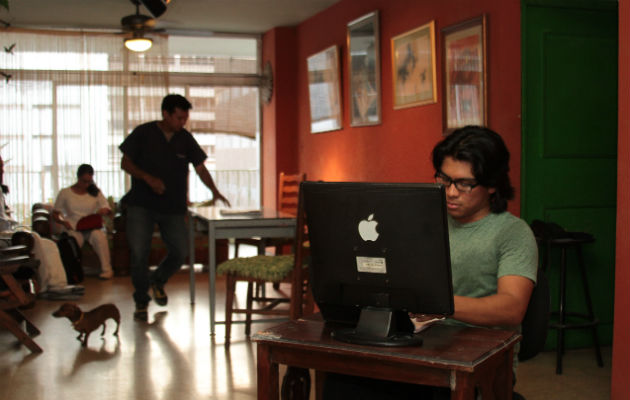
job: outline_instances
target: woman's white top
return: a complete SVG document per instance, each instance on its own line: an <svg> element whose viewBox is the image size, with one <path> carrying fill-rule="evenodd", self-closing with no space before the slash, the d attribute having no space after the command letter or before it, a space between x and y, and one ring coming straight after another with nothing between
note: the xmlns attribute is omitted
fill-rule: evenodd
<svg viewBox="0 0 630 400"><path fill-rule="evenodd" d="M97 211L103 208L111 209L106 199L100 190L96 198L87 193L83 194L77 194L69 187L60 190L54 205L54 210L59 211L70 224L75 228L78 221L82 218L89 215L97 213Z"/></svg>

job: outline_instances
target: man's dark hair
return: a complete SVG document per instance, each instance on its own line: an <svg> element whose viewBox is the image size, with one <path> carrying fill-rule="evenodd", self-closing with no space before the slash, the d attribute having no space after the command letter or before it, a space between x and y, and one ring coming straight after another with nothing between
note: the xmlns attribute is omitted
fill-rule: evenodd
<svg viewBox="0 0 630 400"><path fill-rule="evenodd" d="M83 175L87 173L87 174L94 175L94 170L92 166L88 164L82 164L78 167L77 172L77 178L79 178Z"/></svg>
<svg viewBox="0 0 630 400"><path fill-rule="evenodd" d="M186 111L192 109L192 104L184 97L180 95L176 94L170 94L165 96L162 102L161 109L168 112L170 114L174 113L176 108Z"/></svg>
<svg viewBox="0 0 630 400"><path fill-rule="evenodd" d="M493 213L499 213L507 210L507 201L514 198L514 189L510 182L509 175L509 152L500 135L488 128L477 126L467 126L456 130L436 145L432 153L432 159L435 170L439 171L445 158L449 156L456 160L470 163L476 180L480 185L497 190L490 196L490 208Z"/></svg>

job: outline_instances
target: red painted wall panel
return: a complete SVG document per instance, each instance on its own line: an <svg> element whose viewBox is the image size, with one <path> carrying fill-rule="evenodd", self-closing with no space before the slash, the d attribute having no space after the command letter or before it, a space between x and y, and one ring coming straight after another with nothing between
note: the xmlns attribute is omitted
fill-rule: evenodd
<svg viewBox="0 0 630 400"><path fill-rule="evenodd" d="M291 27L280 27L271 30L264 35L262 41L262 63L271 62L274 77L272 97L270 103L262 106L262 148L263 204L270 207L276 207L277 177L280 172L293 173L298 172L297 141L296 129L297 123L297 103L295 97L295 92L297 76L296 61L296 29Z"/></svg>
<svg viewBox="0 0 630 400"><path fill-rule="evenodd" d="M277 125L276 123L277 97L275 79L273 93L269 104L262 105L262 122L261 155L261 177L262 203L266 205L275 204L276 169L276 153L275 149ZM265 34L262 39L262 65L270 61L275 72L276 67L276 48L275 44L276 34L276 28Z"/></svg>
<svg viewBox="0 0 630 400"><path fill-rule="evenodd" d="M630 5L628 0L620 0L619 5L619 56L618 139L618 184L617 213L615 291L615 312L614 319L611 400L624 400L630 398L630 391L627 381L630 374L630 343L629 339L630 325L630 261L630 247L628 237L630 237L630 211L628 207L630 203L630 122L628 111L630 104L630 52L628 48L630 44Z"/></svg>

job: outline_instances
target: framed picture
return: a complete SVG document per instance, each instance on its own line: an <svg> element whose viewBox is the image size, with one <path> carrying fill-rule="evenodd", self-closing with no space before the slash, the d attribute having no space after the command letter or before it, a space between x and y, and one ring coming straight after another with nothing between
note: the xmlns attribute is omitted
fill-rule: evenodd
<svg viewBox="0 0 630 400"><path fill-rule="evenodd" d="M347 27L348 68L350 85L349 96L349 102L351 109L351 126L377 125L381 123L380 78L379 20L378 11L374 11L349 23Z"/></svg>
<svg viewBox="0 0 630 400"><path fill-rule="evenodd" d="M393 77L394 109L433 103L437 101L436 79L435 72L435 43L434 20L424 25L394 37L391 40Z"/></svg>
<svg viewBox="0 0 630 400"><path fill-rule="evenodd" d="M487 82L486 53L486 15L446 28L442 30L443 36L444 94L445 102L443 110L445 133L449 133L457 128L469 125L486 125L487 119L487 98L486 94Z"/></svg>
<svg viewBox="0 0 630 400"><path fill-rule="evenodd" d="M342 125L341 104L339 70L339 51L337 46L334 45L326 49L307 58L311 123L311 133L317 133L341 129Z"/></svg>

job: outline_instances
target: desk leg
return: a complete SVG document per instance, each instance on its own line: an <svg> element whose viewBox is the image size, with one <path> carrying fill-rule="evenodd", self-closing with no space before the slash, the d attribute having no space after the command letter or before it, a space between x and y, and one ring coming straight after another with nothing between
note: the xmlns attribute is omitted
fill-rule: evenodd
<svg viewBox="0 0 630 400"><path fill-rule="evenodd" d="M513 369L513 347L508 351L504 352L502 361L499 365L494 376L494 382L493 382L495 397L497 399L512 399L514 390L513 385L513 380L514 376Z"/></svg>
<svg viewBox="0 0 630 400"><path fill-rule="evenodd" d="M278 400L279 396L278 386L279 380L279 373L278 364L271 361L269 347L261 343L257 343L257 372L258 394L258 400Z"/></svg>
<svg viewBox="0 0 630 400"><path fill-rule="evenodd" d="M195 273L194 269L195 261L195 238L194 219L193 215L189 213L188 217L189 233L189 276L190 298L190 303L195 305Z"/></svg>
<svg viewBox="0 0 630 400"><path fill-rule="evenodd" d="M315 373L315 400L323 400L323 392L324 384L326 377L327 373L322 371L316 370Z"/></svg>
<svg viewBox="0 0 630 400"><path fill-rule="evenodd" d="M451 400L475 400L475 385L473 379L472 374L458 371L451 371Z"/></svg>
<svg viewBox="0 0 630 400"><path fill-rule="evenodd" d="M215 311L216 301L215 297L216 291L215 292L216 272L216 257L215 259L216 249L215 230L212 223L208 222L208 262L209 274L208 272L209 280L209 303L210 325L210 334L215 335Z"/></svg>

